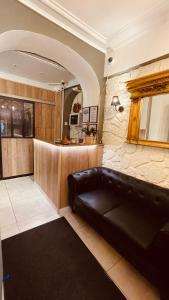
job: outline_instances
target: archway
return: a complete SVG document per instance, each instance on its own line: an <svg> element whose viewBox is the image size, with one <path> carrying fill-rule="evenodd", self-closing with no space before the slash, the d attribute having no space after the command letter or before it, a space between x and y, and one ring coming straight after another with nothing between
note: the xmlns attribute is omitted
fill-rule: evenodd
<svg viewBox="0 0 169 300"><path fill-rule="evenodd" d="M0 35L0 52L12 50L16 50L27 51L43 56L56 61L61 64L67 69L76 77L82 88L83 92L83 96L84 106L97 105L99 104L100 92L99 82L95 73L91 66L76 52L66 45L54 39L44 35L32 32L20 30L13 30L5 32Z"/></svg>

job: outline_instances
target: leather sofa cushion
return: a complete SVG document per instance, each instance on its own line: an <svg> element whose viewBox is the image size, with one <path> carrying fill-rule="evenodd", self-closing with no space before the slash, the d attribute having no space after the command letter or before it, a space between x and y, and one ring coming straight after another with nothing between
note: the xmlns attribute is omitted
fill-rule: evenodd
<svg viewBox="0 0 169 300"><path fill-rule="evenodd" d="M111 169L107 168L100 168L100 177L102 188L106 189L110 189L112 190L122 197L125 197L125 199L131 201L131 200L136 201L142 205L143 204L147 208L148 208L160 218L162 218L167 223L169 219L169 190L141 180L135 178Z"/></svg>
<svg viewBox="0 0 169 300"><path fill-rule="evenodd" d="M81 204L88 207L88 208L93 210L98 213L102 215L109 211L115 207L119 205L123 202L122 198L121 198L111 191L102 189L98 189L96 190L95 190L81 194L76 197L76 205Z"/></svg>
<svg viewBox="0 0 169 300"><path fill-rule="evenodd" d="M156 234L161 228L163 224L162 220L145 208L145 206L138 205L137 201L130 201L125 203L114 209L104 214L105 220L112 225L112 227L117 229L117 232L124 234L128 238L133 241L144 250L148 248L152 242Z"/></svg>

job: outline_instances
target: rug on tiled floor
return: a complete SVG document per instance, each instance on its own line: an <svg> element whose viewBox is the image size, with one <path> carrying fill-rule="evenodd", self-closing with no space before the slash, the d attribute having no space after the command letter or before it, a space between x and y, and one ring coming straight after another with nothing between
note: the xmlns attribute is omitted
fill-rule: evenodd
<svg viewBox="0 0 169 300"><path fill-rule="evenodd" d="M109 278L96 260L71 227L64 217L19 234L2 241L2 246L4 273L4 286L5 300L11 300L15 299L20 300L77 300L125 300L125 298L114 284Z"/></svg>

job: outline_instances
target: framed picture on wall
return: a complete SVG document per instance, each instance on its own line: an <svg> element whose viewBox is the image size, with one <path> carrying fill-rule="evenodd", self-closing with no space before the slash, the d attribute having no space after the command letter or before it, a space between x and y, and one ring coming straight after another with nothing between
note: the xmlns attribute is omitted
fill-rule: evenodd
<svg viewBox="0 0 169 300"><path fill-rule="evenodd" d="M90 109L90 123L97 123L98 121L98 106L91 106Z"/></svg>
<svg viewBox="0 0 169 300"><path fill-rule="evenodd" d="M82 124L82 127L83 129L88 127L89 129L89 130L93 128L96 132L97 130L97 124L91 124L87 123L89 124Z"/></svg>
<svg viewBox="0 0 169 300"><path fill-rule="evenodd" d="M89 123L90 117L90 108L89 107L85 107L84 109L83 107L83 123Z"/></svg>

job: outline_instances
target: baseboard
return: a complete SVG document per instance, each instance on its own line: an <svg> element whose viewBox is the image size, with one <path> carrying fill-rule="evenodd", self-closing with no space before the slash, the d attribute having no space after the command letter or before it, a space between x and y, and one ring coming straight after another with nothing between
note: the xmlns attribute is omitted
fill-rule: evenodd
<svg viewBox="0 0 169 300"><path fill-rule="evenodd" d="M71 210L70 206L66 206L66 207L59 209L59 213L62 217L63 216L67 213L72 211Z"/></svg>

